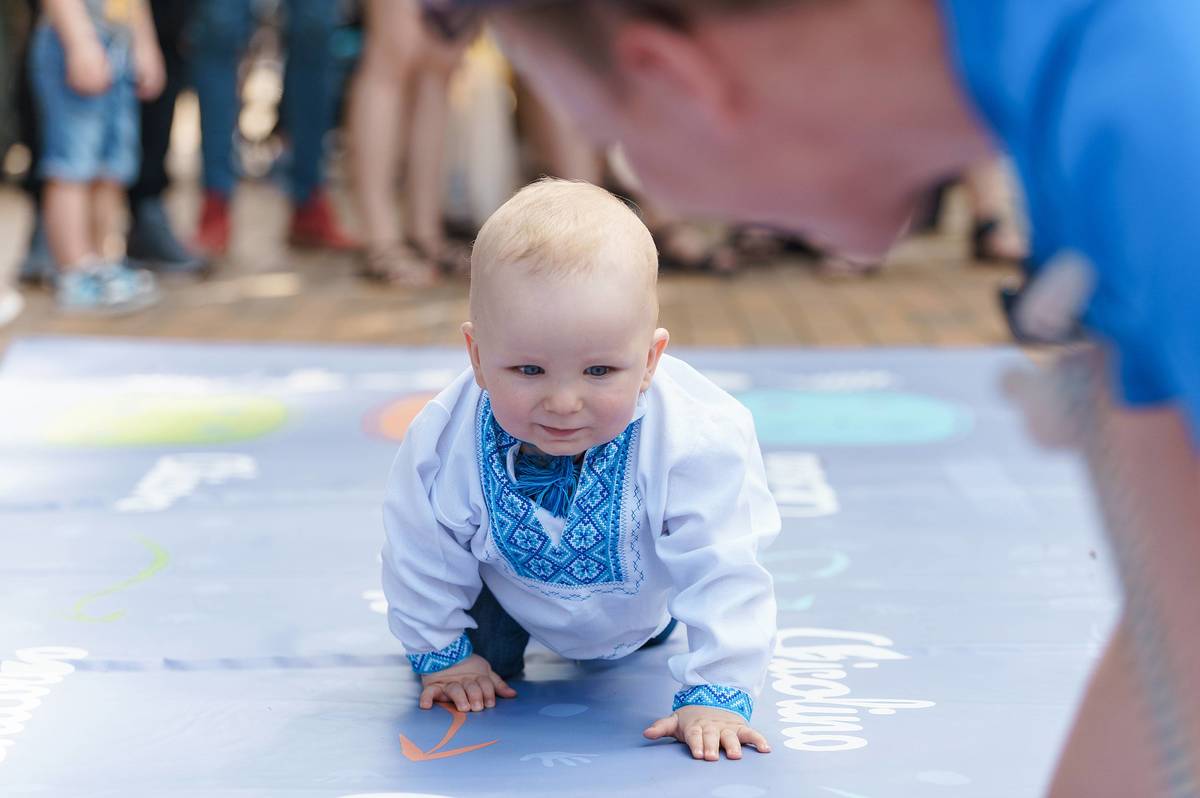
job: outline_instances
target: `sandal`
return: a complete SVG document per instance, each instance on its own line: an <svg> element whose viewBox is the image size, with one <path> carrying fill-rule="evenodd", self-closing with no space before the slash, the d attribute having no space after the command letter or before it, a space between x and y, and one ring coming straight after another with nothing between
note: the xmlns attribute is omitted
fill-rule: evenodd
<svg viewBox="0 0 1200 798"><path fill-rule="evenodd" d="M470 266L471 246L461 241L448 238L435 245L423 243L414 238L406 238L406 245L419 256L440 269L444 274L455 277L468 277L470 273Z"/></svg>
<svg viewBox="0 0 1200 798"><path fill-rule="evenodd" d="M813 259L821 257L823 253L798 234L769 226L753 225L740 225L734 231L731 239L734 247L745 260L765 262L782 255L795 256Z"/></svg>
<svg viewBox="0 0 1200 798"><path fill-rule="evenodd" d="M651 231L659 256L660 271L706 272L723 275L733 274L740 269L741 261L737 247L723 236L716 240L710 232L693 223L685 222L671 222L657 227Z"/></svg>
<svg viewBox="0 0 1200 798"><path fill-rule="evenodd" d="M397 244L380 248L376 247L365 248L360 255L359 277L370 282L414 288L429 287L437 281L438 271L434 264L420 253L407 246Z"/></svg>

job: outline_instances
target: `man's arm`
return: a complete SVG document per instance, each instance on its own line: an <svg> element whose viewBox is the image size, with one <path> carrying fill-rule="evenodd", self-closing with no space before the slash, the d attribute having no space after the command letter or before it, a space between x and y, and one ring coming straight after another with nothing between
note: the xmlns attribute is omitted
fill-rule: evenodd
<svg viewBox="0 0 1200 798"><path fill-rule="evenodd" d="M1058 768L1050 795L1055 798L1085 794L1099 798L1139 795L1190 796L1197 794L1197 757L1200 753L1200 686L1193 677L1200 671L1200 603L1196 599L1200 570L1200 461L1179 406L1135 409L1114 405L1109 386L1110 369L1102 352L1094 347L1068 354L1049 372L1039 375L1026 374L1010 380L1010 391L1022 406L1035 437L1044 443L1080 449L1085 457L1125 595L1124 615L1106 654L1095 672Z"/></svg>

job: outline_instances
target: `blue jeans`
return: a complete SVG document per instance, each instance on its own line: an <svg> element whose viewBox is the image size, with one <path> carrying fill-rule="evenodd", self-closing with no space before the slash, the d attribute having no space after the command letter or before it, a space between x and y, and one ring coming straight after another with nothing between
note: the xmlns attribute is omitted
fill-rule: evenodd
<svg viewBox="0 0 1200 798"><path fill-rule="evenodd" d="M485 584L476 601L468 613L479 627L465 631L475 653L484 658L500 677L507 680L520 675L524 667L524 652L530 638L530 634L505 611ZM678 623L673 617L663 630L642 645L643 649L659 645L666 641Z"/></svg>
<svg viewBox="0 0 1200 798"><path fill-rule="evenodd" d="M286 59L281 116L293 148L290 194L297 204L303 204L323 182L321 168L324 138L334 122L337 70L331 42L338 22L338 3L333 0L287 0ZM255 27L253 0L199 0L190 29L193 80L200 104L205 188L229 197L237 181L233 160L233 138L240 106L237 91L238 66Z"/></svg>
<svg viewBox="0 0 1200 798"><path fill-rule="evenodd" d="M42 149L38 165L41 178L77 183L107 180L129 186L137 177L140 155L139 130L139 110L128 38L107 32L99 33L112 70L112 86L102 94L86 96L78 94L67 83L65 53L57 32L47 24L41 24L34 30L29 48L29 69L40 125Z"/></svg>

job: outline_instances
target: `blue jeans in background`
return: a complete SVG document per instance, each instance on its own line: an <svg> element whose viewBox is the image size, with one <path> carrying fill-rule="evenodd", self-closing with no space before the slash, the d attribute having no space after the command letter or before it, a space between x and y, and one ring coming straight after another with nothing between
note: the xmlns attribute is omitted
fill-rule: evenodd
<svg viewBox="0 0 1200 798"><path fill-rule="evenodd" d="M338 3L333 0L286 0L286 56L281 118L293 147L290 193L295 204L303 204L324 181L321 170L324 137L334 123L336 86L339 76L331 42L339 20ZM192 61L192 78L200 102L204 187L226 197L231 196L237 180L233 159L234 133L240 108L238 93L238 67L256 25L254 0L199 0L189 33Z"/></svg>

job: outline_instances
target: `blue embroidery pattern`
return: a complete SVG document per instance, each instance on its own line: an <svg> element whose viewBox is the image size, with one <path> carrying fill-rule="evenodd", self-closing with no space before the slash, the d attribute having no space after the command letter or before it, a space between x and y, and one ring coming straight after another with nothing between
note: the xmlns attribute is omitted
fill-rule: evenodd
<svg viewBox="0 0 1200 798"><path fill-rule="evenodd" d="M442 649L428 653L408 656L413 671L419 674L429 674L444 670L465 659L473 653L473 648L465 632L448 646Z"/></svg>
<svg viewBox="0 0 1200 798"><path fill-rule="evenodd" d="M635 592L643 577L636 548L642 501L636 486L627 486L627 467L640 431L640 420L630 424L616 439L586 451L559 543L555 544L536 518L536 503L515 489L507 470L507 452L519 442L500 427L491 411L490 398L484 392L478 408L478 462L494 545L514 572L545 595L576 601L594 592ZM633 563L628 562L626 553L633 549Z"/></svg>
<svg viewBox="0 0 1200 798"><path fill-rule="evenodd" d="M562 518L566 516L578 479L581 464L574 462L575 458L568 456L529 455L518 453L515 459L514 468L516 478L514 488L535 502L554 517Z"/></svg>
<svg viewBox="0 0 1200 798"><path fill-rule="evenodd" d="M753 700L747 693L739 689L720 685L707 684L685 687L675 694L672 706L672 712L683 706L709 706L737 713L749 722L753 711Z"/></svg>

